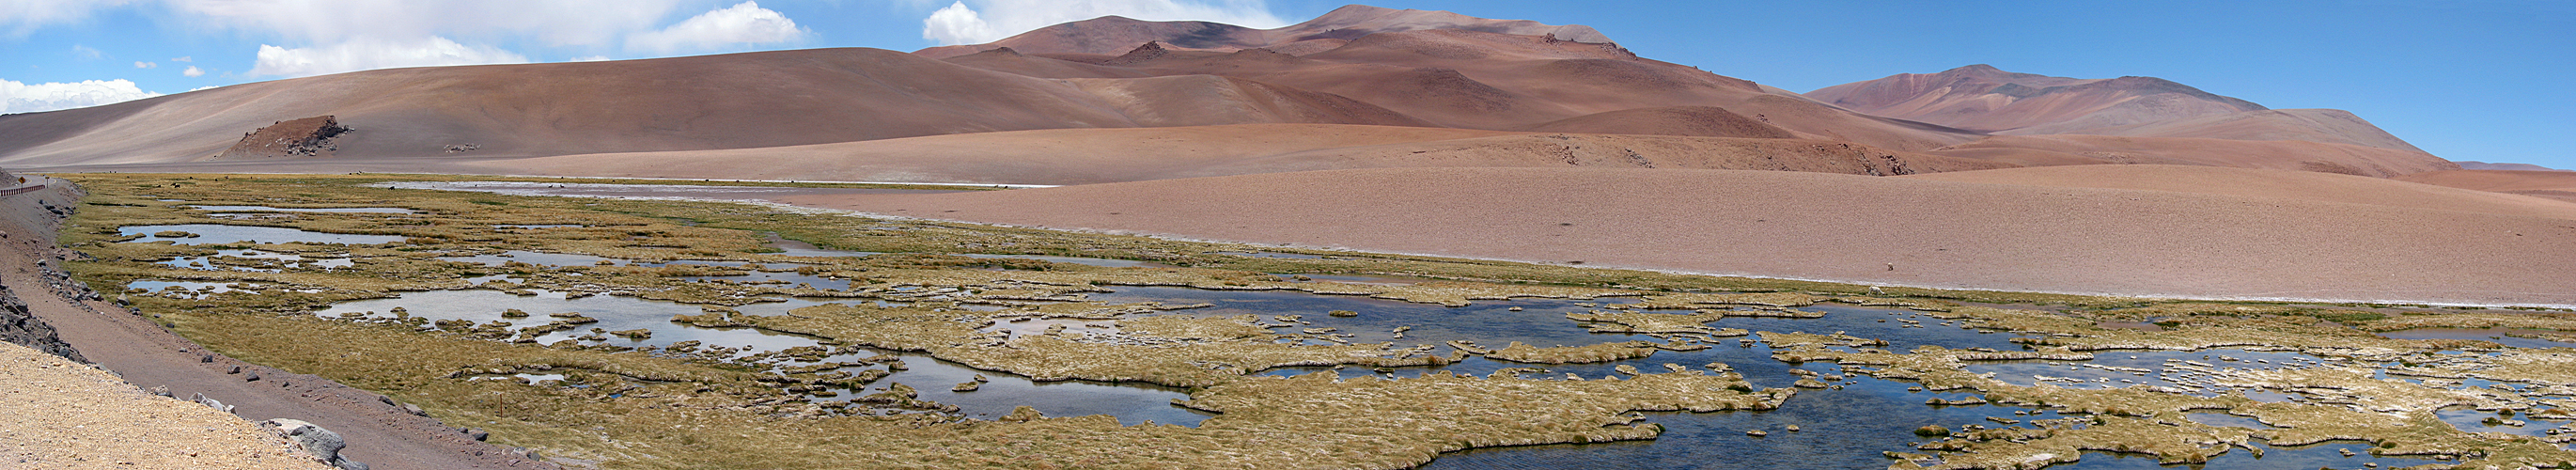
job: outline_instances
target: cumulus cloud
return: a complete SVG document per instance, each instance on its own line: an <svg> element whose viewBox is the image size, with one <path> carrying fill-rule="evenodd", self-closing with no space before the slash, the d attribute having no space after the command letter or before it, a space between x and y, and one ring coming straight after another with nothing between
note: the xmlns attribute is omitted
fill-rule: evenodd
<svg viewBox="0 0 2576 470"><path fill-rule="evenodd" d="M947 45L986 43L1031 30L1056 24L1113 15L1148 21L1208 21L1254 28L1275 28L1289 23L1269 12L1264 0L1103 0L1081 1L1044 0L959 0L948 7L935 11L924 22L923 37Z"/></svg>
<svg viewBox="0 0 2576 470"><path fill-rule="evenodd" d="M141 61L133 62L136 68L146 69L153 68L157 67L157 63Z"/></svg>
<svg viewBox="0 0 2576 470"><path fill-rule="evenodd" d="M361 39L325 46L302 48L287 48L264 44L259 48L251 75L266 76L299 77L384 68L430 66L529 63L525 56L488 46L469 46L441 37L432 37L418 41L392 41Z"/></svg>
<svg viewBox="0 0 2576 470"><path fill-rule="evenodd" d="M185 76L190 77L199 77L205 75L206 72L195 66L189 66L181 73Z"/></svg>
<svg viewBox="0 0 2576 470"><path fill-rule="evenodd" d="M932 13L925 21L924 38L936 41L943 45L983 43L1002 36L996 33L992 25L981 18L979 13L960 1Z"/></svg>
<svg viewBox="0 0 2576 470"><path fill-rule="evenodd" d="M102 105L157 96L162 94L143 91L134 83L128 80L91 80L73 83L48 83L30 84L0 79L0 113L18 113L57 110Z"/></svg>
<svg viewBox="0 0 2576 470"><path fill-rule="evenodd" d="M636 34L628 38L627 45L631 49L668 53L682 51L712 50L741 45L782 43L802 39L807 32L781 13L759 7L754 1L747 1L733 6L715 9L687 19L664 29Z"/></svg>

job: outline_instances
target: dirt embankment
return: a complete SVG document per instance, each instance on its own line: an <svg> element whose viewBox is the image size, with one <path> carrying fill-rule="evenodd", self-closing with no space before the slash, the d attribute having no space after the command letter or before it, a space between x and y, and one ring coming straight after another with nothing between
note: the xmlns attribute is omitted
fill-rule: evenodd
<svg viewBox="0 0 2576 470"><path fill-rule="evenodd" d="M469 430L445 426L436 419L410 411L386 397L325 379L242 362L206 349L125 308L103 301L94 291L62 274L61 262L81 255L52 245L59 221L74 212L81 191L58 181L40 190L0 197L0 257L0 285L22 302L31 321L50 324L60 343L76 350L79 357L115 374L126 383L95 383L102 379L60 375L63 368L84 369L68 358L51 362L14 356L0 357L0 374L50 374L37 379L9 375L0 397L0 416L11 416L0 428L0 459L16 459L43 468L227 468L295 468L264 450L214 451L214 443L197 446L197 455L185 455L196 438L229 442L285 442L251 424L281 418L306 421L339 434L348 447L339 454L376 470L499 468L559 468L514 449L478 441ZM207 406L154 396L209 398L229 407L235 416L209 432L206 426L151 427L194 422L162 405L192 407L191 412L212 411ZM220 461L192 460L213 457L234 458ZM73 414L58 417L22 413Z"/></svg>

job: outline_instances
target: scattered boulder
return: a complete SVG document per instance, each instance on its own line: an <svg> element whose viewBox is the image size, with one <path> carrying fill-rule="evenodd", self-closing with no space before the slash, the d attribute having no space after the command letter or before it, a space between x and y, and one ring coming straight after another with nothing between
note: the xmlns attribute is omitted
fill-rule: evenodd
<svg viewBox="0 0 2576 470"><path fill-rule="evenodd" d="M208 406L214 409L228 413L233 413L234 406L226 405L217 400L206 397L201 393L193 394L190 401Z"/></svg>
<svg viewBox="0 0 2576 470"><path fill-rule="evenodd" d="M261 425L278 433L317 458L344 470L366 470L368 465L350 460L339 453L347 446L344 438L337 433L305 421L280 418L267 421Z"/></svg>

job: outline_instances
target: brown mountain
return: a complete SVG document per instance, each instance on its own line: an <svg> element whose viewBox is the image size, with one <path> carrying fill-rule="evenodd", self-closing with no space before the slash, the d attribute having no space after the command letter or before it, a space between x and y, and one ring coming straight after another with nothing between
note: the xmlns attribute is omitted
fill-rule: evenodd
<svg viewBox="0 0 2576 470"><path fill-rule="evenodd" d="M1200 26L1109 18L1061 25L1048 34L1107 30L1145 39L1116 54L1038 53L1015 45L936 60L921 55L862 48L785 51L609 62L392 69L248 84L85 109L0 117L0 164L33 165L161 163L211 160L247 133L289 119L328 115L350 130L330 142L336 152L292 155L347 160L436 157L492 158L769 148L995 131L1290 123L1444 127L1501 131L1802 139L1849 142L1894 151L1920 151L1974 141L1978 133L1854 113L1749 82L1637 56L1613 44L1564 39L1600 39L1587 28L1475 19L1447 13L1348 7L1313 22L1272 31L1309 50L1301 55L1263 48L1204 50L1221 35L1192 35Z"/></svg>
<svg viewBox="0 0 2576 470"><path fill-rule="evenodd" d="M973 170L1014 139L996 136L979 151L969 137L944 140L934 168L855 142L1009 131L1287 124L1433 127L1526 134L1315 144L1240 157L1199 171L1132 171L1108 178L1395 166L1522 166L1564 160L1692 168L1744 168L1887 174L2033 165L2164 163L2303 170L2382 176L2456 168L2346 113L2328 110L2273 110L2149 77L2092 80L2009 73L1982 66L1833 87L1808 96L1632 54L1588 28L1466 17L1450 13L1352 6L1299 25L1264 31L1202 22L1149 22L1113 17L1057 25L992 44L904 53L864 48L804 50L608 62L393 69L248 84L85 109L0 116L0 164L45 166L201 162L253 168L244 156L217 157L247 133L290 119L332 115L343 131L313 152L283 152L259 160L333 160L335 169L421 158L480 159L580 156L581 165L526 162L568 173L644 174L687 157L745 162L763 155L805 155L868 170L838 174L941 175L985 182ZM1991 135L1954 126L2004 130L2010 134L2071 125L2090 135ZM1104 140L1102 151L1149 148L1144 144ZM1566 134L1587 145L1555 145Z"/></svg>
<svg viewBox="0 0 2576 470"><path fill-rule="evenodd" d="M0 164L134 163L203 160L233 145L246 133L288 119L330 115L352 130L336 139L340 157L518 156L768 147L1005 130L1290 122L1421 126L1420 121L1366 103L1243 79L1208 77L1057 81L972 68L893 51L852 48L784 51L629 61L394 69L255 83L88 108L0 117ZM462 155L447 151L458 144L478 147Z"/></svg>
<svg viewBox="0 0 2576 470"><path fill-rule="evenodd" d="M1691 67L1642 58L1612 44L1455 29L1418 29L1375 33L1348 40L1335 39L1330 48L1297 54L1262 48L1216 51L1167 46L1163 39L1180 45L1186 38L1151 38L1120 54L1036 53L1017 45L946 59L961 65L1042 78L1209 75L1233 77L1353 98L1440 126L1475 129L1654 134L1717 137L1781 136L1846 141L1899 150L1924 150L1973 141L1982 134L1934 125L1858 114L1739 79L1717 75ZM1718 125L1712 109L1751 120ZM1558 122L1590 116L1592 123ZM1688 113L1669 112L1681 108L1698 109ZM1663 112L1637 111L1670 107Z"/></svg>
<svg viewBox="0 0 2576 470"><path fill-rule="evenodd" d="M1913 120L1965 129L2001 133L2072 133L2067 131L2120 126L2165 120L2268 109L2251 102L2209 93L2182 84L2150 77L2124 77L2112 79L2079 79L2007 72L1981 63L1932 74L1901 74L1875 80L1833 86L1806 93L1811 98L1872 115Z"/></svg>
<svg viewBox="0 0 2576 470"><path fill-rule="evenodd" d="M1549 25L1527 20L1497 20L1472 17L1444 11L1402 10L1359 5L1347 5L1301 24L1265 30L1201 21L1147 21L1111 16L1044 27L987 44L932 47L914 53L935 58L955 57L1005 47L1029 54L1067 54L1118 55L1147 42L1158 42L1180 49L1223 51L1259 48L1329 49L1345 41L1377 33L1444 29L1530 36L1551 36L1561 40L1605 44L1613 41L1587 25Z"/></svg>
<svg viewBox="0 0 2576 470"><path fill-rule="evenodd" d="M1933 74L1904 74L1823 88L1805 94L1810 98L1868 114L1991 132L1994 136L1970 143L1934 149L1939 154L2029 165L2120 163L2193 164L2318 171L2386 177L2417 172L2456 169L2457 165L2431 155L2349 112L2329 109L2269 109L2249 101L2213 94L2182 84L2149 77L2082 79L2007 72L1981 63Z"/></svg>
<svg viewBox="0 0 2576 470"><path fill-rule="evenodd" d="M2421 153L2420 149L2347 111L2331 109L2281 109L2249 111L2090 129L2062 133L2079 134L2154 137L2181 137L2263 141L2289 140L2356 145Z"/></svg>

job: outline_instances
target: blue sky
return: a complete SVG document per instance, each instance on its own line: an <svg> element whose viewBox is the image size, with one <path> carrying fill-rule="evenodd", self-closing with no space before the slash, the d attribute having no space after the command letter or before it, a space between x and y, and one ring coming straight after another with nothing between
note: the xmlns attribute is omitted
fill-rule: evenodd
<svg viewBox="0 0 2576 470"><path fill-rule="evenodd" d="M2558 147L2576 128L2576 94L2565 83L2576 71L2576 2L2469 0L2429 1L2359 0L2103 2L1731 1L1394 0L1373 6L1453 11L1474 16L1590 25L1644 56L1799 91L1900 73L1929 73L1979 62L2018 72L2087 78L2153 75L2277 108L2348 109L2429 151L2447 158L2576 168L2576 155ZM1198 19L1267 27L1302 21L1344 4L1340 1L1278 0L621 0L0 0L0 95L12 113L256 81L390 66L618 59L815 47L872 47L901 50L1004 36L1041 25L1111 14L1159 20Z"/></svg>

